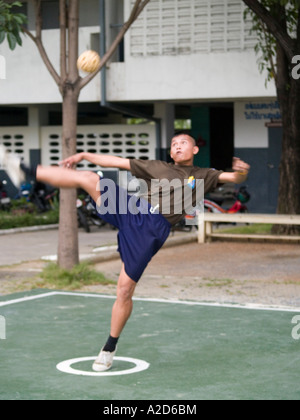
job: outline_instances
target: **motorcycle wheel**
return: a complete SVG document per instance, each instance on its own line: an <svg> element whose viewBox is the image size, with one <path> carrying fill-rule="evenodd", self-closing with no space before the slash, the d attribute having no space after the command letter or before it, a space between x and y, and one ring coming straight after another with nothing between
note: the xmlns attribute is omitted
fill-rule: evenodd
<svg viewBox="0 0 300 420"><path fill-rule="evenodd" d="M79 227L83 227L86 232L89 233L90 233L90 227L87 219L85 215L81 210L82 209L77 209L77 211L78 223Z"/></svg>

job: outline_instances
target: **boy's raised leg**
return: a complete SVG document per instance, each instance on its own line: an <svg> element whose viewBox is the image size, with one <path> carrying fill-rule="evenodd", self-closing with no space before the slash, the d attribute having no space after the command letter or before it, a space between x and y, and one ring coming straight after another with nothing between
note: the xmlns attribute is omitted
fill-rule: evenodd
<svg viewBox="0 0 300 420"><path fill-rule="evenodd" d="M100 196L99 185L100 180L98 175L95 173L87 171L80 171L58 167L45 167L40 165L37 166L36 177L37 181L43 182L51 185L57 188L79 188L84 189L92 198L96 203Z"/></svg>
<svg viewBox="0 0 300 420"><path fill-rule="evenodd" d="M2 145L0 145L0 164L7 172L12 181L18 189L25 178L25 174L40 181L58 188L82 188L90 195L97 204L100 196L99 177L96 173L87 171L78 171L71 169L60 167L49 166L47 167L40 165L36 167L28 167L22 163L20 158L18 156L8 152L6 148Z"/></svg>

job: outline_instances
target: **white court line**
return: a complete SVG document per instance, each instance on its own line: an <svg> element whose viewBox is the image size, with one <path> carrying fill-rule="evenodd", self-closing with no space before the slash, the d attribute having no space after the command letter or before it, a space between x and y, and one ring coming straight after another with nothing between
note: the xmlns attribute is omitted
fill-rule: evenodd
<svg viewBox="0 0 300 420"><path fill-rule="evenodd" d="M0 302L0 307L1 307L18 303L27 302L25 301L30 301L46 297L52 296L57 294L57 292L48 292L50 293L45 293L38 295L30 296L12 300L8 301Z"/></svg>
<svg viewBox="0 0 300 420"><path fill-rule="evenodd" d="M208 302L190 301L172 300L152 298L140 298L134 297L133 300L136 301L140 301L158 303L178 304L182 305L197 306L210 307L231 308L236 309L257 310L272 311L300 313L300 308L295 307L295 308L276 306L271 306L256 304L247 304L243 305L239 304L226 304L215 302ZM86 297L108 299L116 299L116 296L105 295L101 295L79 292L74 292L54 291L52 292L44 293L37 295L20 298L8 301L0 302L0 307L11 305L53 296L61 295L82 297Z"/></svg>
<svg viewBox="0 0 300 420"><path fill-rule="evenodd" d="M71 367L75 363L87 361L93 361L98 357L96 356L93 357L85 357L72 359L61 362L57 364L56 368L63 373L67 373L75 375L89 376L94 377L113 376L117 376L130 374L140 372L148 369L150 365L149 363L143 360L125 357L114 357L115 362L116 360L132 363L135 365L133 368L125 369L127 370L104 372L96 372L84 371L76 369Z"/></svg>

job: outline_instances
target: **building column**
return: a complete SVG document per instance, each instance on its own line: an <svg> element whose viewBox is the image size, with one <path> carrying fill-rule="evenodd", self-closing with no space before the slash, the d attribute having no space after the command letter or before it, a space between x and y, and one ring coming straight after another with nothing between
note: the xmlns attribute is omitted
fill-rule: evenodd
<svg viewBox="0 0 300 420"><path fill-rule="evenodd" d="M172 136L173 138L174 132L175 112L175 108L174 104L164 103L156 103L154 106L155 112L154 114L155 118L159 118L161 121L161 148L160 153L161 159L166 161L170 159L169 152Z"/></svg>
<svg viewBox="0 0 300 420"><path fill-rule="evenodd" d="M41 131L40 129L42 125L47 125L48 122L47 113L45 109L38 106L33 105L28 107L28 125L30 132L29 136L30 136L29 152L30 160L30 164L34 165L41 163Z"/></svg>

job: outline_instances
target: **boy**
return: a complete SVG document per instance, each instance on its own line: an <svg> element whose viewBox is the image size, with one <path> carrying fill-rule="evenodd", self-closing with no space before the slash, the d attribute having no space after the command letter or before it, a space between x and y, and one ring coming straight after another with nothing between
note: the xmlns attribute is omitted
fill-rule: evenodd
<svg viewBox="0 0 300 420"><path fill-rule="evenodd" d="M35 168L28 168L20 162L18 158L5 152L4 148L0 148L0 164L6 166L8 173L15 185L19 185L25 173L35 177L38 181L53 185L58 188L82 188L90 195L100 216L105 220L119 229L118 238L119 250L123 264L117 286L117 297L112 309L110 336L93 365L93 369L98 372L106 371L111 368L119 337L132 311L132 299L136 285L150 260L162 246L168 237L171 227L185 216L184 208L179 215L175 210L176 205L175 200L176 191L171 181L175 181L180 184L181 194L188 189L192 190L193 207L196 205L196 181L204 179L204 193L213 189L220 183L232 182L238 184L245 181L250 168L248 164L237 158L233 159L233 172L225 172L212 169L203 169L193 166L194 157L199 151L195 141L191 136L184 134L178 134L173 137L171 144L171 156L174 162L170 164L160 161L152 161L132 160L113 156L97 155L83 152L70 157L61 162L61 167L44 167L40 165ZM108 188L105 180L99 180L99 176L93 172L77 171L73 169L82 159L103 167L111 167L129 171L138 178L144 181L147 187L147 199L138 199L139 206L131 210L132 204L131 199L127 192L114 185L114 188ZM164 192L161 187L165 180L170 181L165 184L172 187L168 194L169 210L165 208L163 201ZM159 190L153 191L152 180L157 180L160 186ZM106 207L107 202L114 205Z"/></svg>

